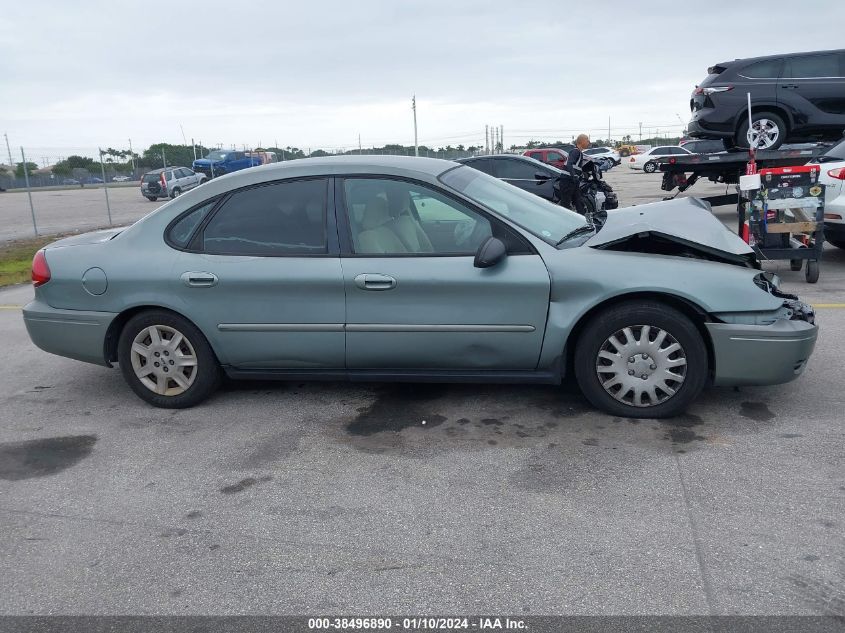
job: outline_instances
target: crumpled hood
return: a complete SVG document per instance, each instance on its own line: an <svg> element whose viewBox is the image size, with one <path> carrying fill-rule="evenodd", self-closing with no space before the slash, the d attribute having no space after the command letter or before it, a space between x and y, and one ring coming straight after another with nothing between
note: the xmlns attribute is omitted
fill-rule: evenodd
<svg viewBox="0 0 845 633"><path fill-rule="evenodd" d="M594 247L608 246L635 236L644 237L650 235L675 241L707 251L713 251L738 256L746 256L755 253L752 248L711 213L709 204L697 198L677 198L673 200L646 204L609 211L606 222L598 233L585 242L584 245Z"/></svg>
<svg viewBox="0 0 845 633"><path fill-rule="evenodd" d="M63 247L106 242L125 230L126 227L117 228L95 231L67 237L48 244L47 248Z"/></svg>

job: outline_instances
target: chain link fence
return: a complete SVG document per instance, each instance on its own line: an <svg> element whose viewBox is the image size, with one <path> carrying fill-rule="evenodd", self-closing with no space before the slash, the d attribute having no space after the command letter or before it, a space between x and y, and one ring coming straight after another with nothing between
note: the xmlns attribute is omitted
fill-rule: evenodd
<svg viewBox="0 0 845 633"><path fill-rule="evenodd" d="M99 149L79 148L67 153L72 156L85 159L87 167L69 167L66 157L43 157L44 150L23 147L16 155L9 150L13 165L0 164L0 242L27 238L78 232L129 224L168 200L162 199L151 202L140 194L140 181L143 175L155 167L138 165L139 155L135 155L135 164L100 161ZM298 150L295 159L338 155L389 156L414 156L414 147L390 146L381 148L360 148L330 151L322 150ZM475 155L484 151L450 148L436 150L420 146L418 156L452 160ZM189 151L186 157L176 159L185 164L172 164L173 157L161 156L162 166L191 168L193 153ZM283 150L274 152L279 162L291 160L293 155ZM203 152L197 152L197 158L203 157Z"/></svg>

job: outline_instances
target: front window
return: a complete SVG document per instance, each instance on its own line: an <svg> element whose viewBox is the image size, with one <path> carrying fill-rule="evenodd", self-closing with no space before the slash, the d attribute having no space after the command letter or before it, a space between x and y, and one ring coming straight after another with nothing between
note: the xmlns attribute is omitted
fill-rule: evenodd
<svg viewBox="0 0 845 633"><path fill-rule="evenodd" d="M225 160L228 155L228 152L224 152L217 150L210 152L206 158L210 160L216 161L220 161Z"/></svg>
<svg viewBox="0 0 845 633"><path fill-rule="evenodd" d="M577 227L585 225L585 221L582 216L502 181L466 167L458 167L443 174L440 179L444 184L507 219L548 243L554 245L565 235Z"/></svg>

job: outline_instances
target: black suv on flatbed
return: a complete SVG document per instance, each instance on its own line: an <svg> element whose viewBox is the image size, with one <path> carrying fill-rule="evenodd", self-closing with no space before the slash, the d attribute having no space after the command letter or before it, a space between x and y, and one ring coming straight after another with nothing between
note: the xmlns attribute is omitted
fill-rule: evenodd
<svg viewBox="0 0 845 633"><path fill-rule="evenodd" d="M842 137L845 126L845 49L839 50L789 54L742 59L717 64L708 69L708 75L694 91L690 102L692 117L688 127L690 136L698 138L721 138L726 144L746 148L753 142L760 149L776 149L785 142L805 140L836 140ZM752 128L748 130L747 94L751 92Z"/></svg>

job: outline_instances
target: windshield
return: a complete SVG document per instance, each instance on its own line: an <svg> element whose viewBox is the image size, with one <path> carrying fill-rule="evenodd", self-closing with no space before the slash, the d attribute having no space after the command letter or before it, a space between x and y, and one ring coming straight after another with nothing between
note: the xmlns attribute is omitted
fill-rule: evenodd
<svg viewBox="0 0 845 633"><path fill-rule="evenodd" d="M219 151L211 151L206 158L210 160L225 160L227 153Z"/></svg>
<svg viewBox="0 0 845 633"><path fill-rule="evenodd" d="M533 234L553 246L565 235L577 227L587 225L583 216L467 166L462 166L444 173L440 178L441 182Z"/></svg>

